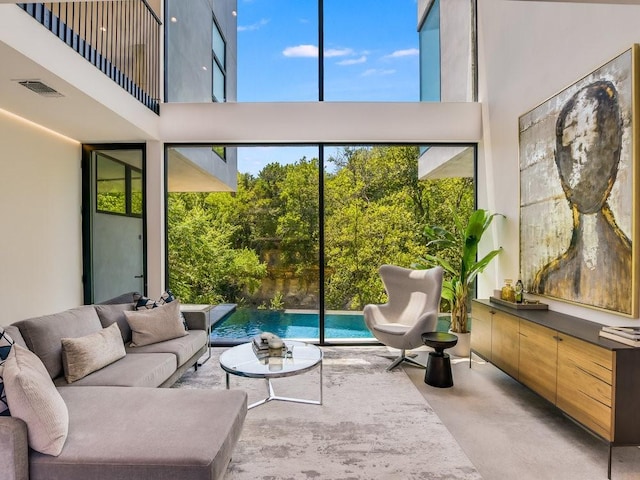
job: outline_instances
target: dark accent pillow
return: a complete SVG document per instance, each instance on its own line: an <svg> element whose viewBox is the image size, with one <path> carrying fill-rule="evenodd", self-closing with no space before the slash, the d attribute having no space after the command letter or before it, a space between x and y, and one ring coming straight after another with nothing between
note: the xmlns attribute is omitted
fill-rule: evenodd
<svg viewBox="0 0 640 480"><path fill-rule="evenodd" d="M134 309L139 310L152 309L169 303L176 300L175 295L168 288L165 292L163 292L158 300L153 300L147 297L143 296L139 296L135 302ZM182 312L180 312L180 317L184 326L185 330L188 330L188 326L185 318Z"/></svg>
<svg viewBox="0 0 640 480"><path fill-rule="evenodd" d="M112 324L117 323L120 329L123 340L125 344L131 341L131 330L125 316L124 311L130 311L134 310L134 306L130 303L117 305L113 304L95 305L95 308L103 328L106 328Z"/></svg>

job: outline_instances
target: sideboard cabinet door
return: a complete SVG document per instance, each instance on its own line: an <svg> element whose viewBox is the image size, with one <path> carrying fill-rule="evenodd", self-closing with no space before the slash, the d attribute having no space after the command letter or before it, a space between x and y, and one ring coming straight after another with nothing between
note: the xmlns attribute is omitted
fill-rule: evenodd
<svg viewBox="0 0 640 480"><path fill-rule="evenodd" d="M520 320L520 346L519 369L519 380L540 395L554 404L556 403L557 364L558 335L556 331L525 320Z"/></svg>
<svg viewBox="0 0 640 480"><path fill-rule="evenodd" d="M490 308L480 304L474 304L472 308L471 341L471 348L477 353L488 361L491 361L492 316L493 314Z"/></svg>
<svg viewBox="0 0 640 480"><path fill-rule="evenodd" d="M492 350L491 361L495 365L517 380L519 377L518 373L519 367L519 318L499 311L497 311L493 314L492 321Z"/></svg>

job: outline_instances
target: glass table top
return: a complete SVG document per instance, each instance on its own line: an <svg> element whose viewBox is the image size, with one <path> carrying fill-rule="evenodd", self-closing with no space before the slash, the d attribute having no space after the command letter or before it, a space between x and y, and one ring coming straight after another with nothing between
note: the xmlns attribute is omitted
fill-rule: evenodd
<svg viewBox="0 0 640 480"><path fill-rule="evenodd" d="M319 365L322 359L322 352L320 348L314 345L295 341L283 340L291 354L286 357L267 357L259 359L254 352L251 342L232 347L221 354L219 359L221 367L228 373L240 376L255 378L271 378L291 376L307 371Z"/></svg>

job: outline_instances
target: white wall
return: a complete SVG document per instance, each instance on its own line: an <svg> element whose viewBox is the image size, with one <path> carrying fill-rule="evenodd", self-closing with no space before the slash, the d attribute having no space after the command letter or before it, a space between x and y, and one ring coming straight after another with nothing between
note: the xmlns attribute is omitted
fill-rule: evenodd
<svg viewBox="0 0 640 480"><path fill-rule="evenodd" d="M520 2L501 0L483 0L478 2L479 66L479 97L483 110L483 139L480 145L478 170L479 206L506 214L507 220L496 222L490 247L501 244L504 250L494 268L483 275L478 296L485 298L502 285L504 278L517 278L519 269L519 216L518 117L627 49L635 42L640 42L640 6L620 5L604 5L555 2ZM624 317L545 298L551 309L610 324L628 323Z"/></svg>
<svg viewBox="0 0 640 480"><path fill-rule="evenodd" d="M0 325L7 325L18 320L42 314L52 313L82 304L81 189L81 148L80 144L37 127L0 110L0 247Z"/></svg>

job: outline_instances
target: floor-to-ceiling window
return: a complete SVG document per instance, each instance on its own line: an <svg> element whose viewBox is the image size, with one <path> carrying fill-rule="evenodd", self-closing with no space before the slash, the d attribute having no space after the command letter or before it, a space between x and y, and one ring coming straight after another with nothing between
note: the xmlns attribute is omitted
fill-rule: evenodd
<svg viewBox="0 0 640 480"><path fill-rule="evenodd" d="M169 189L169 285L188 302L233 304L237 312L235 323L243 327L246 337L257 330L274 330L278 324L289 328L283 336L310 339L327 343L371 339L360 314L365 303L385 301L385 293L376 271L383 262L408 266L425 252L422 232L427 224L452 222L451 211L473 207L473 177L429 179L419 177L420 146L416 145L211 145L208 150L223 158L227 151L237 151L238 177L198 192ZM414 0L375 2L368 0L284 0L237 2L237 102L340 101L420 101L420 44ZM276 324L262 323L262 318L275 318ZM437 11L438 0L431 11Z"/></svg>
<svg viewBox="0 0 640 480"><path fill-rule="evenodd" d="M473 177L419 179L419 147L414 145L365 145L297 146L238 146L237 187L232 190L221 184L211 184L208 192L181 192L179 179L173 180L168 197L169 283L175 294L188 303L223 304L222 313L232 312L214 328L213 341L223 343L243 340L260 331L270 331L285 337L332 343L372 341L372 336L363 323L362 310L367 303L385 303L386 296L377 271L380 265L387 263L409 267L426 253L423 232L426 225L441 225L452 229L455 214L470 212L474 205ZM177 177L181 174L179 151L171 153L169 170ZM211 146L209 152L225 152L225 146Z"/></svg>

